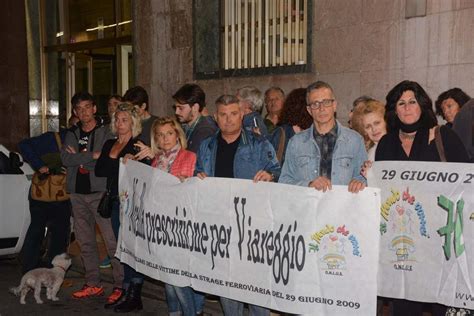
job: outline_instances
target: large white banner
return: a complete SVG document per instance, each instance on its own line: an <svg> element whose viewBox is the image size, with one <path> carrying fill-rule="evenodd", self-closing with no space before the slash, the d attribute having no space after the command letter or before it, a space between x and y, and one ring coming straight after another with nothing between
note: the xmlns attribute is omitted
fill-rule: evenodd
<svg viewBox="0 0 474 316"><path fill-rule="evenodd" d="M358 194L347 193L347 187L336 186L325 194L313 189L287 185L221 178L189 179L183 184L170 175L131 160L120 169L121 227L117 256L124 262L150 277L179 286L191 286L197 290L290 313L328 315L374 315L376 308L376 282L378 254L380 194L378 190L369 188Z"/></svg>
<svg viewBox="0 0 474 316"><path fill-rule="evenodd" d="M380 258L378 282L378 293L382 296L407 299L426 302L434 302L474 310L474 165L453 163L399 162L381 162L374 165L374 177L369 179L369 185L381 188L382 198L380 232Z"/></svg>

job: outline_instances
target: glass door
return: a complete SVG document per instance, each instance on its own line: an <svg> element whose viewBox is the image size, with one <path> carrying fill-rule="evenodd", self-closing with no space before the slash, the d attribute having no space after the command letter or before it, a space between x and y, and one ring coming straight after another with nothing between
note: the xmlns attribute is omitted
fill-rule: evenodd
<svg viewBox="0 0 474 316"><path fill-rule="evenodd" d="M87 91L93 95L97 106L97 115L108 122L107 111L107 100L109 96L116 93L117 77L114 49L101 49L99 50L92 50L86 53L71 53L71 61L69 69L71 73L68 77L70 79L68 83L68 90L70 94L69 100L76 92L83 91Z"/></svg>
<svg viewBox="0 0 474 316"><path fill-rule="evenodd" d="M72 83L74 88L73 91L76 92L83 91L87 91L92 93L93 81L92 70L92 66L93 62L91 57L87 55L80 53L74 53L74 82Z"/></svg>
<svg viewBox="0 0 474 316"><path fill-rule="evenodd" d="M110 95L116 94L116 89L117 77L115 69L115 61L114 56L94 56L92 63L92 74L93 82L92 93L96 101L98 112L97 110L97 115L101 117L106 122L110 121L109 120L107 108L107 101Z"/></svg>
<svg viewBox="0 0 474 316"><path fill-rule="evenodd" d="M30 132L33 137L48 130L57 130L61 127L65 127L71 114L71 97L78 91L88 91L96 97L99 115L106 115L106 100L110 94L122 94L129 86L133 85L132 34L132 0L102 0L98 1L80 0L40 0L38 1L26 1L26 16L29 69L36 69L29 76ZM122 65L126 65L126 69L122 72Z"/></svg>

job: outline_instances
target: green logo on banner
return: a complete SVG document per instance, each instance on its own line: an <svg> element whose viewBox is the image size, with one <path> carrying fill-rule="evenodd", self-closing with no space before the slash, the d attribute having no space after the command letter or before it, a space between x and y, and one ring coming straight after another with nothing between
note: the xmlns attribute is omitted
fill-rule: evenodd
<svg viewBox="0 0 474 316"><path fill-rule="evenodd" d="M445 241L443 247L445 256L448 261L451 257L451 238L454 231L454 251L457 258L463 253L465 249L464 244L461 244L461 237L463 233L463 216L464 200L462 199L458 200L456 204L456 216L454 213L454 202L441 194L438 198L438 205L442 208L448 212L447 222L446 226L442 227L437 231L439 235L445 237Z"/></svg>

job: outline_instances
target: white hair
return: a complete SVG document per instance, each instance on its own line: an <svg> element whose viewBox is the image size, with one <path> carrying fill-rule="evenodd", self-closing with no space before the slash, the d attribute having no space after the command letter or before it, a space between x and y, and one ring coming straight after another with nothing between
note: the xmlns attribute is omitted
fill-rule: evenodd
<svg viewBox="0 0 474 316"><path fill-rule="evenodd" d="M264 103L263 96L262 92L257 88L253 86L246 86L237 90L237 93L240 98L245 101L249 103L252 110L253 111L261 113L263 106Z"/></svg>

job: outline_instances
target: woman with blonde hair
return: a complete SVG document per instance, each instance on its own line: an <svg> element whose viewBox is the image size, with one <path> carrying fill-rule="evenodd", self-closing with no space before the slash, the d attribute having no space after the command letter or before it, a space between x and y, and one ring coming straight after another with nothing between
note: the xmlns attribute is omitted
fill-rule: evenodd
<svg viewBox="0 0 474 316"><path fill-rule="evenodd" d="M375 152L377 145L380 140L387 132L387 125L385 119L385 107L383 103L377 100L370 98L365 99L362 97L353 102L356 104L352 113L351 120L351 126L356 131L364 138L364 142L368 153L368 159L362 167L361 174L367 179L373 172L371 168L372 164L375 159ZM382 315L383 301L380 297L377 300L377 315Z"/></svg>
<svg viewBox="0 0 474 316"><path fill-rule="evenodd" d="M137 159L151 159L151 166L172 174L177 177L182 181L186 178L193 176L196 159L196 155L190 151L186 150L187 146L186 137L179 123L174 118L168 117L160 118L154 121L151 130L151 146L149 147L140 142L135 145L140 148L140 152L134 157Z"/></svg>
<svg viewBox="0 0 474 316"><path fill-rule="evenodd" d="M151 148L141 143L137 143L141 150L135 157L137 159L143 159L147 158L151 159L151 166L178 177L182 181L193 176L196 162L196 156L193 152L186 150L187 145L185 135L179 123L174 118L168 117L154 120L151 130ZM195 315L201 313L204 303L204 296L195 292L191 287L181 287L165 284L165 288L169 313L171 315Z"/></svg>
<svg viewBox="0 0 474 316"><path fill-rule="evenodd" d="M369 161L374 161L375 155L375 149L378 142L387 132L387 125L385 119L385 106L380 101L374 100L370 100L360 103L355 109L352 116L352 125L353 129L363 136L368 154Z"/></svg>
<svg viewBox="0 0 474 316"><path fill-rule="evenodd" d="M105 142L95 167L95 173L97 177L107 177L107 187L112 198L111 219L112 229L117 240L120 226L120 205L118 197L118 182L120 158L124 157L128 154L135 154L134 145L136 138L141 132L141 125L139 116L134 106L126 103L120 103L117 107L111 119L111 129L116 138L110 139ZM115 287L112 293L108 298L105 308L112 308L116 306L124 295L129 285L124 278L122 288Z"/></svg>

